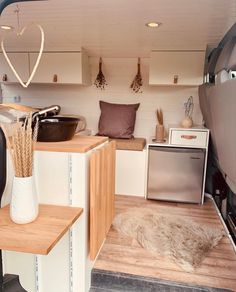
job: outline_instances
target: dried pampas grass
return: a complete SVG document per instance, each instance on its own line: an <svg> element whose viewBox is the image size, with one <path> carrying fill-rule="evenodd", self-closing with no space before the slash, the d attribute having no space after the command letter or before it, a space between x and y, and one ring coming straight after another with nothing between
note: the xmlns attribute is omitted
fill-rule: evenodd
<svg viewBox="0 0 236 292"><path fill-rule="evenodd" d="M34 131L32 128L32 112L25 118L24 122L18 120L17 122L11 125L12 136L9 139L6 128L2 124L1 126L6 138L9 150L12 160L15 172L15 177L28 177L32 176L33 168L33 159L34 145L37 140L38 128L38 123L37 121L34 127Z"/></svg>
<svg viewBox="0 0 236 292"><path fill-rule="evenodd" d="M158 123L159 121L159 125L163 125L163 114L162 109L158 110L158 108L156 112Z"/></svg>

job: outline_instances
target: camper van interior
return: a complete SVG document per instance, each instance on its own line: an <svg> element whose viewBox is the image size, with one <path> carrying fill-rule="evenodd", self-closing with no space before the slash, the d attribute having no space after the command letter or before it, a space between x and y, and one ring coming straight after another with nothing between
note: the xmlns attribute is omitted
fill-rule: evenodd
<svg viewBox="0 0 236 292"><path fill-rule="evenodd" d="M0 0L0 261L0 292L159 292L236 292L236 11L236 0L66 0Z"/></svg>

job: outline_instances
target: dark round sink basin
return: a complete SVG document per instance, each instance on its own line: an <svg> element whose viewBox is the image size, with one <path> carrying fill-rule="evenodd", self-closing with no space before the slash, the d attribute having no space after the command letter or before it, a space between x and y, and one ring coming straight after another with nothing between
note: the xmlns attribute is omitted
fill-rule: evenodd
<svg viewBox="0 0 236 292"><path fill-rule="evenodd" d="M42 142L54 142L67 141L72 139L75 133L77 125L79 121L79 119L78 118L70 117L56 116L52 116L54 117L44 118L40 119L39 123L38 136L37 141Z"/></svg>

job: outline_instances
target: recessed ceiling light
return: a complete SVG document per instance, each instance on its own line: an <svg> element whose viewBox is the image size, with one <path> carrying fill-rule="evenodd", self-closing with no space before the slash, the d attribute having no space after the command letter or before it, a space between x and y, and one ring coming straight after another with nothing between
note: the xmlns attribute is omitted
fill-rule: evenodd
<svg viewBox="0 0 236 292"><path fill-rule="evenodd" d="M146 26L151 28L155 28L159 27L162 23L158 22L152 22L154 21L150 22L149 22L145 24Z"/></svg>
<svg viewBox="0 0 236 292"><path fill-rule="evenodd" d="M1 27L0 25L1 29L6 30L13 30L13 27L8 25L1 25Z"/></svg>

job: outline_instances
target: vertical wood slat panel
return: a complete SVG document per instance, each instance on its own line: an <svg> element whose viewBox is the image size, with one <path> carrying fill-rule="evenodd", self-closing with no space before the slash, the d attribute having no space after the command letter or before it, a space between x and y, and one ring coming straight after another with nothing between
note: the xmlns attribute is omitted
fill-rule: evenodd
<svg viewBox="0 0 236 292"><path fill-rule="evenodd" d="M104 241L112 223L114 216L114 212L115 208L114 204L115 184L115 156L116 144L114 140L96 151L91 155L90 164L90 256L91 260L95 259Z"/></svg>

